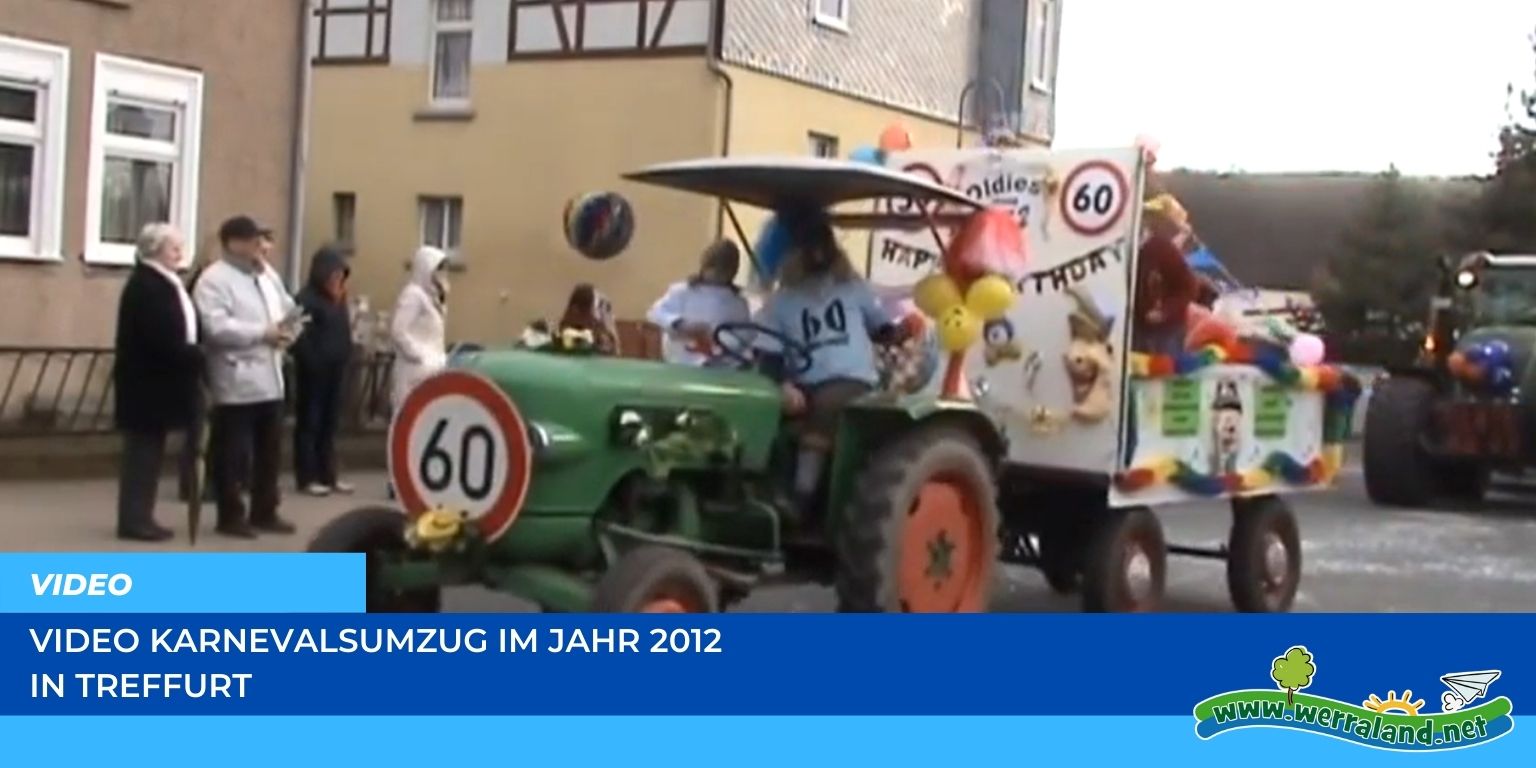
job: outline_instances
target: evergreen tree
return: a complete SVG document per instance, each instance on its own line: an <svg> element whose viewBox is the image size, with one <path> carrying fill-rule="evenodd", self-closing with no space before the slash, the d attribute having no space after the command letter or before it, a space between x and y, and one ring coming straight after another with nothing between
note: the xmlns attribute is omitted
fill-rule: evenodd
<svg viewBox="0 0 1536 768"><path fill-rule="evenodd" d="M1423 333L1430 298L1436 286L1439 236L1432 224L1434 211L1423 189L1414 180L1404 178L1395 167L1378 176L1360 213L1347 229L1338 250L1329 258L1314 294L1329 331L1333 347L1341 358L1361 363L1399 363L1410 359Z"/></svg>
<svg viewBox="0 0 1536 768"><path fill-rule="evenodd" d="M1458 230L1453 241L1460 251L1485 250L1497 253L1536 254L1536 76L1531 85L1516 94L1512 85L1509 90L1511 101L1509 121L1500 129L1498 146L1494 154L1495 172L1468 207L1457 212ZM1536 32L1531 35L1532 52L1536 54Z"/></svg>

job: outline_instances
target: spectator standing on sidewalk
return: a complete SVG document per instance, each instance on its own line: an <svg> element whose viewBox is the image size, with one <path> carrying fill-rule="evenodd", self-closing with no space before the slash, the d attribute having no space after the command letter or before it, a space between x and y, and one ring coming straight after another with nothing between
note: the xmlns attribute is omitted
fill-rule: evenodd
<svg viewBox="0 0 1536 768"><path fill-rule="evenodd" d="M295 527L278 516L278 482L284 398L283 353L302 329L301 314L262 257L263 228L247 215L225 220L218 233L224 257L204 270L192 295L203 325L209 381L213 405L211 455L220 533L239 538L253 538L257 532L293 533ZM240 491L248 468L250 499L249 516Z"/></svg>
<svg viewBox="0 0 1536 768"><path fill-rule="evenodd" d="M346 288L350 272L345 249L334 245L321 248L313 257L307 283L296 299L311 321L293 347L296 418L294 437L295 478L299 491L314 496L352 492L354 487L338 478L335 444L343 403L344 391L352 349L352 333Z"/></svg>
<svg viewBox="0 0 1536 768"><path fill-rule="evenodd" d="M397 300L391 321L391 337L395 358L392 372L391 405L394 412L398 411L405 397L416 384L445 367L447 361L445 333L446 302L448 293L447 256L441 249L424 246L417 251L412 259L410 275Z"/></svg>
<svg viewBox="0 0 1536 768"><path fill-rule="evenodd" d="M201 369L196 310L175 269L181 266L184 250L182 235L168 223L150 223L143 228L136 243L137 262L124 285L119 306L113 375L116 425L124 439L119 480L117 536L126 540L156 542L172 538L172 532L154 521L154 509L169 431L190 431L197 414Z"/></svg>

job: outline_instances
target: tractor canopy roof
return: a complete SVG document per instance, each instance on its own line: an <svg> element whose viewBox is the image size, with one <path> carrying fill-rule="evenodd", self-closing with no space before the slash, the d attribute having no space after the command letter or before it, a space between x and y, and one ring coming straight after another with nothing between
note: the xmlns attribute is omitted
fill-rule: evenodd
<svg viewBox="0 0 1536 768"><path fill-rule="evenodd" d="M1487 252L1478 252L1465 256L1462 261L1462 268L1484 267L1495 269L1525 269L1536 268L1536 255L1524 254L1495 254Z"/></svg>
<svg viewBox="0 0 1536 768"><path fill-rule="evenodd" d="M918 176L871 164L823 158L770 156L709 158L654 165L625 175L625 179L716 197L732 203L740 203L771 210L810 205L827 208L841 204L890 198L905 198L917 203L938 203L934 208L942 207L967 213L979 210L983 205L959 191Z"/></svg>

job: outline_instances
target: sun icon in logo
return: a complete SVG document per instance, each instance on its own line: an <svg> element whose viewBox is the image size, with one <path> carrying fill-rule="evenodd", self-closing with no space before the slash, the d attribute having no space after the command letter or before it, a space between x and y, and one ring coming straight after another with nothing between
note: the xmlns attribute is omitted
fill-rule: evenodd
<svg viewBox="0 0 1536 768"><path fill-rule="evenodd" d="M1413 692L1409 690L1405 690L1400 698L1395 691L1389 691L1388 696L1384 699L1372 694L1368 700L1362 703L1363 708L1384 714L1389 713L1416 716L1425 704L1424 699L1412 700Z"/></svg>

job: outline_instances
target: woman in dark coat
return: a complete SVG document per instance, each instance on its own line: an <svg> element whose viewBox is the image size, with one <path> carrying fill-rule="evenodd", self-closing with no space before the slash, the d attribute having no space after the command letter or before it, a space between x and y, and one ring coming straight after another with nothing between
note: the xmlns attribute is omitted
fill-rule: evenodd
<svg viewBox="0 0 1536 768"><path fill-rule="evenodd" d="M338 477L335 443L342 410L348 365L352 352L352 335L345 283L350 273L345 251L335 245L319 249L312 260L308 284L298 293L297 301L311 320L291 350L295 365L296 393L296 422L294 436L295 477L300 491L313 496L352 492L353 487Z"/></svg>
<svg viewBox="0 0 1536 768"><path fill-rule="evenodd" d="M154 520L154 508L168 433L188 430L197 414L201 360L197 343L197 318L190 299L174 269L182 262L184 245L181 234L169 224L146 224L137 241L137 261L124 286L119 307L113 375L115 398L115 422L124 439L119 485L117 534L120 539L151 542L169 539L174 534Z"/></svg>

